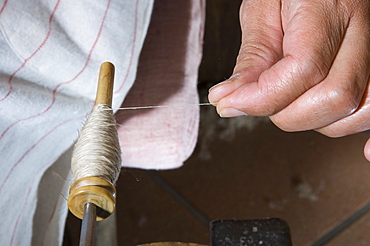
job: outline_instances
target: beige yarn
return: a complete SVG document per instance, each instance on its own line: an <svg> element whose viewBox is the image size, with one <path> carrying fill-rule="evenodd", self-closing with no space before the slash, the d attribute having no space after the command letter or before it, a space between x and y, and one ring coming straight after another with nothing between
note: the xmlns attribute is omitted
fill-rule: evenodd
<svg viewBox="0 0 370 246"><path fill-rule="evenodd" d="M121 153L117 133L115 120L111 109L108 105L102 104L97 104L94 108L90 116L87 120L75 145L72 157L71 169L74 176L75 180L86 177L93 176L99 177L109 181L114 185L119 176L121 165Z"/></svg>

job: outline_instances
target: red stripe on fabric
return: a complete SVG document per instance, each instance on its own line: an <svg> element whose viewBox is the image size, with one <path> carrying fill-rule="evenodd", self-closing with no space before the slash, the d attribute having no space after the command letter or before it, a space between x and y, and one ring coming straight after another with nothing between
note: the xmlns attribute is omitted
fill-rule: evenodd
<svg viewBox="0 0 370 246"><path fill-rule="evenodd" d="M120 92L123 87L128 77L129 73L130 70L133 62L134 53L136 46L135 46L137 35L137 23L138 11L138 7L140 0L138 0L136 1L135 12L135 19L134 26L133 41L132 39L133 44L131 50L131 52L129 64L127 68L125 77L122 83L119 88L115 91L113 92L115 93Z"/></svg>
<svg viewBox="0 0 370 246"><path fill-rule="evenodd" d="M91 56L96 45L102 32L106 17L110 6L111 0L108 0L108 2L99 30L98 34L89 53L85 64L79 73L75 74L77 75L69 81L60 83L53 91L53 97L52 102L47 109L40 113L36 115L19 120L14 123L4 131L0 138L0 139L4 136L7 131L17 123L21 121L33 118L41 115L47 112L53 105L56 99L56 93L59 87L65 84L71 83L72 82L81 75L86 68L91 58ZM0 192L13 171L21 162L38 144L55 130L62 125L68 122L67 120L50 131L40 139L28 150L25 153L13 166L3 182L0 187ZM20 218L22 213L19 213L14 228L11 239L11 245L13 244L18 226ZM26 196L26 200L23 206L23 209L27 204L28 200L31 190L31 186L28 191Z"/></svg>
<svg viewBox="0 0 370 246"><path fill-rule="evenodd" d="M5 0L3 3L3 4L0 10L0 16L4 10L6 5L7 5L8 1L9 0Z"/></svg>
<svg viewBox="0 0 370 246"><path fill-rule="evenodd" d="M13 88L12 85L12 81L15 75L26 65L28 61L34 57L42 48L45 44L49 38L52 30L51 25L53 18L61 0L57 0L57 2L49 18L48 25L48 31L43 41L37 48L29 57L25 59L22 65L10 76L8 80L9 90L7 94L1 99L0 98L0 102L6 99L11 93Z"/></svg>
<svg viewBox="0 0 370 246"><path fill-rule="evenodd" d="M17 218L16 221L14 229L12 235L11 240L9 245L13 245L15 237L16 228L18 227L19 222L21 213L20 213ZM28 202L29 195L31 191L31 187L30 187L27 192L26 199L24 204L21 210L22 211Z"/></svg>
<svg viewBox="0 0 370 246"><path fill-rule="evenodd" d="M47 227L46 232L47 230L48 229L55 214L59 199L60 198L58 198L55 203L51 214L48 221L48 227L47 225L46 229ZM44 243L45 239L45 235L44 233L42 245L40 246L43 246L45 242Z"/></svg>
<svg viewBox="0 0 370 246"><path fill-rule="evenodd" d="M52 220L53 220L55 214L59 199L60 199L60 196L62 196L61 193L60 195L58 199L57 199L55 203L51 214L49 218L47 228L49 228ZM45 236L44 234L43 239L42 246L45 245ZM69 147L62 152L64 153L71 147Z"/></svg>
<svg viewBox="0 0 370 246"><path fill-rule="evenodd" d="M63 125L73 121L80 120L81 120L80 116L79 118L70 119L64 122L59 124L53 128L43 136L24 153L19 160L15 163L6 177L0 187L0 193L3 188L6 182L9 178L14 170L30 152L36 148L43 140L57 129ZM14 228L11 239L10 245L12 245L14 241L16 232L22 212L20 212L18 215ZM31 185L26 195L25 202L21 210L20 211L23 211L23 208L27 205L29 196L32 189ZM35 172L40 173L42 169L47 168L44 166ZM36 176L35 176L30 183L32 183Z"/></svg>
<svg viewBox="0 0 370 246"><path fill-rule="evenodd" d="M59 83L53 91L52 94L52 100L49 106L43 111L35 115L20 119L14 122L9 126L5 129L5 130L0 136L0 141L4 136L12 127L20 122L32 119L40 116L44 114L50 110L54 104L55 103L58 89L62 86L70 83L77 79L84 71L88 65L90 61L92 54L99 39L101 35L110 5L111 1L112 0L108 0L108 3L104 13L102 21L97 35L90 50L85 63L81 70L70 80L65 82Z"/></svg>
<svg viewBox="0 0 370 246"><path fill-rule="evenodd" d="M3 188L3 187L11 175L11 174L14 170L22 161L36 146L56 129L65 124L71 121L78 120L76 119L81 120L81 117L73 119L71 119L60 124L55 127L47 133L32 145L21 157L12 167L9 172L5 178L3 182L0 186L0 193Z"/></svg>

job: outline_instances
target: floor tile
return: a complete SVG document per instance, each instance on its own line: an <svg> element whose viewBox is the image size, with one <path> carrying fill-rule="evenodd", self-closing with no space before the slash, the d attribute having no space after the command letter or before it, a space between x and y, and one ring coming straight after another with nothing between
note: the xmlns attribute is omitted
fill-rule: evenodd
<svg viewBox="0 0 370 246"><path fill-rule="evenodd" d="M199 140L198 147L193 155L181 169L159 172L162 176L172 184L212 219L254 219L270 217L278 217L287 221L291 227L292 237L295 246L309 245L334 226L352 213L362 205L370 200L368 195L370 188L370 165L363 156L362 152L363 146L369 135L364 133L337 139L331 139L314 132L287 133L277 129L270 121L256 120L256 123L247 122L248 127L242 127L243 123L234 123L229 119L216 119L214 124L219 126L213 134L201 132L201 137L208 136L207 154L201 153L203 140ZM234 139L223 136L228 129L227 124L234 130ZM217 123L223 120L229 123ZM220 140L220 136L228 140ZM207 128L201 127L202 131ZM208 129L213 127L209 125Z"/></svg>
<svg viewBox="0 0 370 246"><path fill-rule="evenodd" d="M127 246L147 243L162 242L187 242L203 244L208 244L209 240L209 235L208 228L199 222L181 205L177 202L162 188L149 177L145 171L134 169L127 169L121 176L117 184L117 191L118 195L117 204L117 218L119 245L123 245Z"/></svg>
<svg viewBox="0 0 370 246"><path fill-rule="evenodd" d="M369 235L370 227L370 213L367 213L367 214L347 228L345 231L336 237L331 241L324 246L346 246L350 245L363 246L368 246L370 241L370 233Z"/></svg>

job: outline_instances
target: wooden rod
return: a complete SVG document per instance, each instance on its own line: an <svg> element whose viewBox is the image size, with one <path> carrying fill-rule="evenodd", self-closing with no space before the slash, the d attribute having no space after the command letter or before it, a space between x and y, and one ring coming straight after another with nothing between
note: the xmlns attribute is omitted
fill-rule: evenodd
<svg viewBox="0 0 370 246"><path fill-rule="evenodd" d="M98 87L96 96L95 105L102 104L106 104L110 106L111 108L112 104L113 90L115 68L113 64L109 62L104 62L101 66L98 81Z"/></svg>

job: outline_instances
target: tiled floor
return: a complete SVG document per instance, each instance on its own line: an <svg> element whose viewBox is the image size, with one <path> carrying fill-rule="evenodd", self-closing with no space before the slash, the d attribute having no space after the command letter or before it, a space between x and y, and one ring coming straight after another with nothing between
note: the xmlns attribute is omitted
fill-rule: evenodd
<svg viewBox="0 0 370 246"><path fill-rule="evenodd" d="M357 221L352 225L348 226L344 231L327 244L327 246L346 245L366 246L369 245L370 239L369 231L370 229L370 214L368 213L365 215Z"/></svg>

